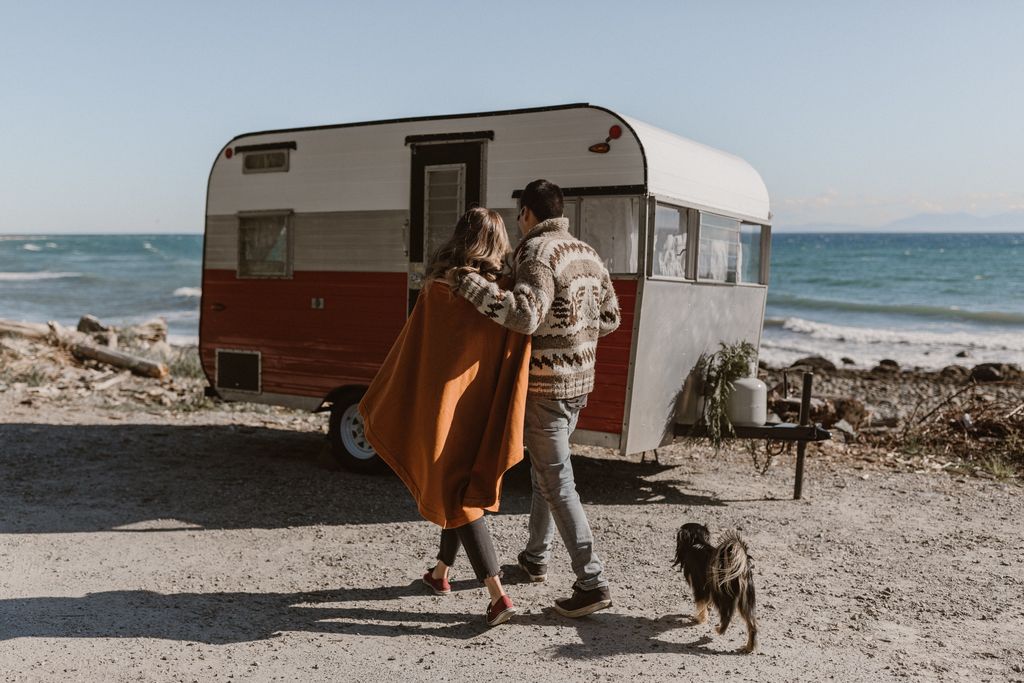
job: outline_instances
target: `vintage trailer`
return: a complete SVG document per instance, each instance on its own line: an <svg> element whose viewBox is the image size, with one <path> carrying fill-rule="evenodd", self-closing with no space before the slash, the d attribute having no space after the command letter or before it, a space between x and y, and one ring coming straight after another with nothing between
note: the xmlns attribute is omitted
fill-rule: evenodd
<svg viewBox="0 0 1024 683"><path fill-rule="evenodd" d="M514 234L518 191L534 178L547 178L563 187L572 231L597 249L611 271L623 314L622 328L599 343L596 386L573 440L634 454L672 441L679 393L698 356L723 341L747 340L758 346L767 293L771 216L767 191L757 171L739 158L595 105L574 104L542 108L381 121L251 133L235 137L220 151L211 169L207 197L200 333L201 359L213 393L227 400L260 402L331 412L329 435L336 453L351 467L371 470L379 461L363 437L356 405L399 332L421 286L425 260L450 233L460 213L477 203L499 211Z"/></svg>

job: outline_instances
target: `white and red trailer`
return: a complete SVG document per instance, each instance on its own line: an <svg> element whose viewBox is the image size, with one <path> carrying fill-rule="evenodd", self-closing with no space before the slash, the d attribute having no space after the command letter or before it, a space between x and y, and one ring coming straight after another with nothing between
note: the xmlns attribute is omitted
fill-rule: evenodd
<svg viewBox="0 0 1024 683"><path fill-rule="evenodd" d="M716 350L720 341L759 344L766 298L770 241L769 195L758 173L743 160L596 105L572 104L542 108L390 120L249 133L234 138L219 153L210 172L206 211L200 333L201 360L213 392L225 399L332 411L330 436L338 456L355 468L371 466L377 458L363 437L356 405L396 338L419 291L428 254L446 239L463 210L479 204L499 211L514 234L518 191L535 178L545 178L563 187L572 232L596 248L610 270L622 309L622 326L599 344L596 385L573 440L636 454L668 443L675 437L676 407L684 381L702 352Z"/></svg>

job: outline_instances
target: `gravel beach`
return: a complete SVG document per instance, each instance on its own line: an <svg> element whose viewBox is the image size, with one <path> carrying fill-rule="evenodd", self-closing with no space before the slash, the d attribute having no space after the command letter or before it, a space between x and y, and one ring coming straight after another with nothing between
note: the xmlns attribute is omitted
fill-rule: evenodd
<svg viewBox="0 0 1024 683"><path fill-rule="evenodd" d="M892 452L837 440L810 448L803 501L792 501L793 457L783 452L762 476L741 443L716 454L700 442L683 442L658 450L658 463L582 447L574 454L578 484L612 583L614 607L575 622L550 611L553 599L567 593L572 581L565 549L556 550L547 584L520 584L514 567L505 567L509 592L522 612L507 625L487 630L482 615L486 599L463 558L454 569L454 594L431 596L417 582L435 554L439 530L421 519L397 477L354 475L335 466L325 445L326 417L252 405L203 401L200 379L147 380L131 377L104 391L88 391L69 375L67 385L8 383L0 392L3 475L0 479L0 667L6 680L508 680L760 680L1024 680L1024 541L1019 530L1024 504L1019 480L952 474ZM715 532L735 527L747 538L754 559L762 647L751 656L736 654L745 639L741 622L722 637L689 621L693 601L680 574L670 568L675 529L686 520L705 523ZM530 492L528 470L521 465L507 476L501 514L488 517L502 561L510 564L525 541ZM836 378L819 383L823 391L843 389L834 383L860 380ZM875 385L898 394L902 384Z"/></svg>

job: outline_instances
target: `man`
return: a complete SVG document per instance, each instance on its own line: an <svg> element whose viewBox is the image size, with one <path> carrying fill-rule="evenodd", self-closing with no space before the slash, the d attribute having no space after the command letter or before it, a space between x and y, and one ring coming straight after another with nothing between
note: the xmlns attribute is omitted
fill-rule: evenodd
<svg viewBox="0 0 1024 683"><path fill-rule="evenodd" d="M566 546L577 578L571 598L556 599L555 610L567 617L581 617L612 605L601 561L594 550L592 533L575 486L568 440L593 388L597 339L615 330L620 324L619 307L608 272L596 250L569 234L568 218L562 217L564 198L559 186L544 180L534 180L522 192L517 223L524 237L513 257L515 281L511 290L504 290L476 274L468 274L460 283L458 292L484 314L508 328L533 337L525 420L524 443L530 454L533 495L527 547L518 556L519 565L532 581L545 581L554 524Z"/></svg>

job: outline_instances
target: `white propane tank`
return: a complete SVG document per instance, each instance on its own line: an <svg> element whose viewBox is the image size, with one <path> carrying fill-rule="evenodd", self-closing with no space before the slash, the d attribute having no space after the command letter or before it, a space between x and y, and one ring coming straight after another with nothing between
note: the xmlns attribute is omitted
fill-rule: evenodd
<svg viewBox="0 0 1024 683"><path fill-rule="evenodd" d="M766 423L767 411L767 388L764 382L758 379L756 375L756 365L752 363L750 371L752 376L739 379L733 382L733 389L727 403L727 414L730 421L734 426L762 426Z"/></svg>

